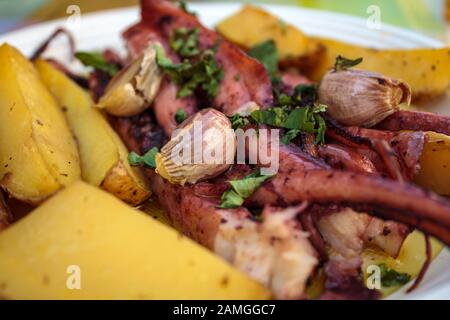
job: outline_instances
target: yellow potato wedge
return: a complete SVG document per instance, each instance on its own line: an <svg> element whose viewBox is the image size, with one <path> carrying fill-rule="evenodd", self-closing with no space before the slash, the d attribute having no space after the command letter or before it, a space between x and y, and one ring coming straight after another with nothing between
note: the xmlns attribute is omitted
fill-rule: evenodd
<svg viewBox="0 0 450 320"><path fill-rule="evenodd" d="M398 257L394 258L390 256L385 252L375 247L369 247L365 248L362 255L363 261L362 270L365 280L372 274L367 271L372 272L369 266L384 264L388 267L400 273L406 273L411 276L411 280L416 279L426 259L425 239L423 233L416 230L411 233L405 240ZM307 295L309 299L314 299L318 298L325 288L326 274L320 269L307 289ZM432 259L436 258L443 248L443 244L434 239L431 239L432 249ZM382 287L381 286L381 293L385 298L401 288L401 286Z"/></svg>
<svg viewBox="0 0 450 320"><path fill-rule="evenodd" d="M54 99L42 83L34 66L16 49L4 43L0 48L0 118L2 122L0 129L0 184L12 197L34 204L42 201L63 187L68 185L80 178L80 163L76 143L62 113Z"/></svg>
<svg viewBox="0 0 450 320"><path fill-rule="evenodd" d="M367 279L367 268L371 265L378 265L384 263L390 268L400 273L406 273L410 275L412 280L417 277L426 259L426 253L424 235L418 231L413 231L406 239L397 258L393 258L378 249L368 248L364 251L363 258L363 273ZM443 245L438 241L434 239L431 239L432 249L432 254L433 260L441 252ZM399 286L394 286L390 287L383 287L381 291L384 296L386 296L394 292L400 288Z"/></svg>
<svg viewBox="0 0 450 320"><path fill-rule="evenodd" d="M432 132L427 132L428 140L425 146L420 160L421 170L415 178L416 183L421 186L430 189L443 196L450 196L450 137L445 135Z"/></svg>
<svg viewBox="0 0 450 320"><path fill-rule="evenodd" d="M337 56L341 55L347 58L353 59L363 57L364 60L357 68L381 73L394 78L404 80L411 86L414 100L419 101L444 94L446 90L450 85L450 48L434 49L389 50L377 50L341 42L336 40L315 38L315 40L323 44L326 49L321 61L309 75L314 81L319 81L328 70L333 67Z"/></svg>
<svg viewBox="0 0 450 320"><path fill-rule="evenodd" d="M450 48L434 49L390 50L379 50L341 42L337 40L309 37L293 26L284 22L279 18L260 8L248 5L243 7L240 11L221 22L217 27L218 32L222 34L225 38L245 49L249 48L268 39L273 39L277 45L280 56L280 63L282 67L295 67L314 80L319 81L328 70L333 67L337 56L341 55L350 58L364 57L364 61L357 68L381 73L388 76L406 81L412 88L414 101L420 101L444 94L446 90L450 85Z"/></svg>
<svg viewBox="0 0 450 320"><path fill-rule="evenodd" d="M100 111L92 107L93 102L89 94L61 72L43 60L37 60L36 66L44 83L56 99L62 109L78 142L81 161L81 174L84 181L96 186L100 186L124 201L132 205L137 205L149 198L150 192L145 179L138 168L131 168L128 163L128 152L125 146Z"/></svg>
<svg viewBox="0 0 450 320"><path fill-rule="evenodd" d="M211 299L269 299L269 291L194 242L142 213L129 207L109 194L80 180L62 191L39 207L26 217L0 234L0 297L8 299Z"/></svg>
<svg viewBox="0 0 450 320"><path fill-rule="evenodd" d="M245 49L248 49L260 43L270 39L274 40L277 46L281 61L295 61L312 59L318 52L318 43L309 39L306 35L292 25L286 23L281 19L262 9L251 5L246 5L240 11L226 19L217 25L218 32L230 41Z"/></svg>

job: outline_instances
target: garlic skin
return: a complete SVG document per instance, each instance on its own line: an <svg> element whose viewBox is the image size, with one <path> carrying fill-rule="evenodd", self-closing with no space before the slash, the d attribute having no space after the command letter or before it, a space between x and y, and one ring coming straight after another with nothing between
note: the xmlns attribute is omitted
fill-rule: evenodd
<svg viewBox="0 0 450 320"><path fill-rule="evenodd" d="M217 110L213 109L204 109L186 120L175 130L171 140L163 147L156 157L156 172L171 183L183 185L187 183L194 184L200 181L209 179L219 175L228 169L234 161L236 150L236 138L230 121L224 114Z"/></svg>
<svg viewBox="0 0 450 320"><path fill-rule="evenodd" d="M123 69L111 80L106 89L105 94L100 100L96 107L103 109L108 113L115 116L133 116L138 114L145 110L154 100L159 90L163 76L156 62L156 54L155 45L151 43L144 53Z"/></svg>
<svg viewBox="0 0 450 320"><path fill-rule="evenodd" d="M337 72L331 69L323 78L318 89L318 98L320 103L327 105L327 111L331 116L342 124L350 126L372 127L385 119L385 118L399 110L399 105L403 103L410 104L411 100L411 90L408 84L402 81L386 77L380 74L358 70L348 70Z"/></svg>

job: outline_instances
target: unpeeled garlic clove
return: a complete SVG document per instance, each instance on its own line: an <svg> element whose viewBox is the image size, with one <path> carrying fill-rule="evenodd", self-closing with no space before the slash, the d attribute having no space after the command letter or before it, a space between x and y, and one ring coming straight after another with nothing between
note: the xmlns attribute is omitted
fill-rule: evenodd
<svg viewBox="0 0 450 320"><path fill-rule="evenodd" d="M335 119L341 123L348 126L354 126L371 127L377 124L393 113L399 110L399 105L403 103L410 104L411 100L411 90L408 84L402 81L386 77L380 74L376 73L357 70L348 70L337 72L331 69L323 78L318 89L318 98L320 103L327 105L327 112Z"/></svg>
<svg viewBox="0 0 450 320"><path fill-rule="evenodd" d="M117 116L131 116L139 114L147 108L153 101L159 90L162 79L162 73L159 68L156 61L156 53L155 44L151 44L144 53L123 69L112 79L106 89L105 94L100 100L96 107L103 109L108 113Z"/></svg>
<svg viewBox="0 0 450 320"><path fill-rule="evenodd" d="M206 180L219 175L228 169L234 161L236 150L236 138L229 119L222 113L214 109L204 109L182 123L182 124L174 133L171 140L163 147L156 157L156 172L171 183L176 184L184 185L185 183L194 184L199 181Z"/></svg>

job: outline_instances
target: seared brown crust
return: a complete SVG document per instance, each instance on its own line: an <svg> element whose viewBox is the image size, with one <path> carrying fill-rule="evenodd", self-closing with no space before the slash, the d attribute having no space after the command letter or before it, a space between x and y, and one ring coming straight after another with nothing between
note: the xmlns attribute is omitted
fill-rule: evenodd
<svg viewBox="0 0 450 320"><path fill-rule="evenodd" d="M419 131L430 131L450 135L450 117L427 112L405 111L398 111L376 126L377 128L385 130L396 131L406 130Z"/></svg>
<svg viewBox="0 0 450 320"><path fill-rule="evenodd" d="M139 154L144 154L153 147L161 148L167 140L164 131L158 126L156 126L150 110L148 110L138 115L131 117L110 117L109 120L111 124L121 137L130 151L136 152Z"/></svg>

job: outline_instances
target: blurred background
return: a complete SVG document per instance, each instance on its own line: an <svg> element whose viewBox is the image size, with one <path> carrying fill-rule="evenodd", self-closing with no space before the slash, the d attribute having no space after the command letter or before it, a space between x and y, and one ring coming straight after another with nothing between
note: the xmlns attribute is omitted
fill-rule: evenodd
<svg viewBox="0 0 450 320"><path fill-rule="evenodd" d="M450 43L450 0L277 0L268 1L262 0L239 1L220 0L220 2L235 2L260 3L286 4L331 11L358 16L367 17L367 8L371 5L378 5L381 10L381 18L384 23L388 23L417 31L443 41ZM71 5L78 5L83 13L128 6L137 5L139 0L19 0L0 0L0 33L19 28L30 24L67 16L66 9ZM214 0L195 0L186 2L219 2Z"/></svg>

